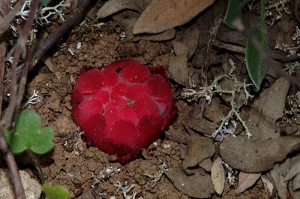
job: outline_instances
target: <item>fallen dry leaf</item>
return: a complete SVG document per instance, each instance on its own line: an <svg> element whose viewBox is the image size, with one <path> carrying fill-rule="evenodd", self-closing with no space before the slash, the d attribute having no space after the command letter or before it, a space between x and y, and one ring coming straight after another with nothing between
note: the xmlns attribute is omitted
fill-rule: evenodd
<svg viewBox="0 0 300 199"><path fill-rule="evenodd" d="M280 134L275 132L276 125L275 122L278 118L282 116L286 97L290 83L284 78L280 78L269 88L262 92L259 99L255 101L250 110L249 117L246 124L250 132L253 136L249 139L243 136L239 136L235 138L229 137L222 142L220 152L222 159L232 167L238 169L244 172L257 173L271 169L276 162L281 161L286 158L287 155L293 151L299 148L300 137L290 136L280 137Z"/></svg>
<svg viewBox="0 0 300 199"><path fill-rule="evenodd" d="M128 9L134 10L139 12L142 13L147 6L148 6L151 1L152 0L142 0L144 1L136 0L112 0L108 1L101 7L97 13L97 17L99 18L103 18L113 14L121 10Z"/></svg>
<svg viewBox="0 0 300 199"><path fill-rule="evenodd" d="M245 190L249 188L256 183L256 181L260 178L261 174L262 173L250 173L240 172L239 175L239 185L237 189L235 189L235 192L239 194L240 193L244 192Z"/></svg>
<svg viewBox="0 0 300 199"><path fill-rule="evenodd" d="M191 169L189 168L197 166L200 163L205 159L212 157L215 152L215 150L213 142L211 139L203 137L198 137L194 139L193 139L188 143L186 151L186 155L184 161L182 162L182 166L184 170L187 174L193 174Z"/></svg>
<svg viewBox="0 0 300 199"><path fill-rule="evenodd" d="M188 64L187 66L188 58L187 60L188 52L188 48L182 43L177 41L173 41L172 43L176 56L171 58L169 61L169 65L168 70L172 79L176 81L178 83L185 86L188 86L189 77L188 70Z"/></svg>
<svg viewBox="0 0 300 199"><path fill-rule="evenodd" d="M225 173L224 168L221 162L223 160L219 157L214 161L211 171L212 182L215 190L217 194L221 195L224 189L225 179Z"/></svg>
<svg viewBox="0 0 300 199"><path fill-rule="evenodd" d="M300 137L296 136L288 136L277 138L269 139L264 141L258 140L252 142L251 137L250 139L246 136L240 135L236 137L227 137L220 146L220 154L222 159L230 166L236 169L246 172L253 173L257 173L265 171L272 168L275 163L284 160L288 154L299 149L300 149Z"/></svg>
<svg viewBox="0 0 300 199"><path fill-rule="evenodd" d="M165 0L164 1L158 0L153 0L141 15L138 21L134 27L133 32L134 34L145 33L155 33L162 32L177 26L184 24L189 21L206 8L212 4L214 0Z"/></svg>
<svg viewBox="0 0 300 199"><path fill-rule="evenodd" d="M190 197L201 198L210 198L212 193L214 193L214 190L211 179L211 176L207 174L203 175L199 175L199 171L197 168L194 175L186 175L186 173L181 169L183 168L169 168L167 172L164 172L167 176L173 183L176 188L184 193Z"/></svg>
<svg viewBox="0 0 300 199"><path fill-rule="evenodd" d="M288 165L284 167L282 165L281 169L285 169L284 173L285 175L283 176L285 176L283 180L284 181L288 181L295 177L297 175L299 175L300 169L300 156L297 156L292 158L288 161Z"/></svg>
<svg viewBox="0 0 300 199"><path fill-rule="evenodd" d="M275 164L273 168L267 175L269 179L272 179L276 188L279 198L283 199L287 199L286 198L288 192L287 183L284 183L283 179L287 172L288 172L290 165L290 159L287 159L286 161L281 164Z"/></svg>
<svg viewBox="0 0 300 199"><path fill-rule="evenodd" d="M186 125L187 125L194 130L208 135L212 135L218 127L218 125L217 123L213 121L213 122L203 117L201 118L197 118L193 113L193 109L189 114L187 118L186 117L185 121L184 121Z"/></svg>
<svg viewBox="0 0 300 199"><path fill-rule="evenodd" d="M266 140L270 138L276 138L280 136L279 133L275 133L276 126L275 121L279 118L283 116L283 112L285 105L286 96L290 86L289 82L286 78L282 77L277 79L275 83L271 85L271 87L267 89L260 94L260 98L254 102L249 113L249 117L246 123L249 130L252 134L251 140Z"/></svg>
<svg viewBox="0 0 300 199"><path fill-rule="evenodd" d="M136 42L142 39L144 40L157 41L164 41L173 39L175 36L176 31L173 29L167 30L167 31L155 34L147 34L137 35L133 35L133 28L136 23L138 19L138 17L126 18L123 17L124 15L129 16L128 12L129 13L133 13L134 12L125 11L121 11L120 13L113 16L112 18L119 23L120 27L125 31L126 35L125 39L129 42Z"/></svg>
<svg viewBox="0 0 300 199"><path fill-rule="evenodd" d="M293 178L293 180L291 184L292 186L291 185L292 191L296 191L299 190L300 186L300 175L299 174L297 175Z"/></svg>
<svg viewBox="0 0 300 199"><path fill-rule="evenodd" d="M263 184L266 192L267 198L272 198L273 194L275 189L274 190L274 186L270 179L265 175L262 175L261 178Z"/></svg>

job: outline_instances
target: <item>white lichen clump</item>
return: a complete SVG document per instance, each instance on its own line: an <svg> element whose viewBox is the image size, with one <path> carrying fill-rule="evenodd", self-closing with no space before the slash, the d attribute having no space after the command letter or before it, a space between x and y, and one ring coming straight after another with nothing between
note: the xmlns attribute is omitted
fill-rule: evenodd
<svg viewBox="0 0 300 199"><path fill-rule="evenodd" d="M38 95L38 91L35 90L34 89L33 94L23 106L23 108L27 107L30 108L30 104L31 104L33 105L38 103L42 101L42 97Z"/></svg>
<svg viewBox="0 0 300 199"><path fill-rule="evenodd" d="M117 180L117 184L113 185L117 188L117 193L120 189L121 190L125 199L135 199L135 197L137 193L135 192L134 191L132 195L127 195L135 186L135 184L130 185L132 186L127 186L127 182L125 182L125 186L121 186L123 185L118 181Z"/></svg>
<svg viewBox="0 0 300 199"><path fill-rule="evenodd" d="M92 177L94 181L94 182L91 187L93 188L95 185L100 183L103 182L108 179L113 175L120 172L120 169L118 168L114 168L110 166L106 168L101 170L98 175L94 175L92 172Z"/></svg>
<svg viewBox="0 0 300 199"><path fill-rule="evenodd" d="M296 26L294 34L292 36L292 40L295 41L296 44L290 44L280 43L277 41L276 40L275 49L278 49L286 53L287 55L287 57L289 57L296 54L297 53L297 55L298 56L300 56L300 53L298 53L297 52L300 48L300 30L298 26Z"/></svg>
<svg viewBox="0 0 300 199"><path fill-rule="evenodd" d="M64 13L59 8L65 7L69 7L71 5L69 4L64 4L64 0L52 7L44 6L46 7L40 6L38 8L35 17L37 24L42 25L50 23L50 22L49 18L55 14L58 14L60 18L64 21ZM27 20L27 18L29 15L30 10L30 6L32 2L32 0L26 0L21 9L16 15L16 16L20 16L23 20ZM11 4L15 3L13 2L15 1L10 1Z"/></svg>
<svg viewBox="0 0 300 199"><path fill-rule="evenodd" d="M163 163L160 161L158 166L157 173L153 174L149 174L148 172L144 174L144 175L148 177L152 180L154 184L151 186L153 187L155 186L157 182L161 179L162 176L167 170L168 172L167 165L164 161Z"/></svg>
<svg viewBox="0 0 300 199"><path fill-rule="evenodd" d="M225 94L231 94L230 103L231 109L226 117L220 117L221 123L219 127L210 137L215 138L219 133L221 136L221 140L225 138L225 134L229 134L235 137L234 130L235 132L237 122L235 121L233 117L240 121L246 131L246 135L247 135L249 139L252 135L246 125L246 122L242 120L240 116L239 111L237 107L237 103L234 101L236 93L240 93L243 90L245 94L244 104L247 105L248 99L254 97L247 91L247 87L251 86L253 84L246 84L246 82L241 82L237 80L236 75L232 74L235 68L234 62L230 59L229 61L231 69L228 75L224 74L219 76L215 78L212 84L206 87L200 87L198 91L194 88L189 88L191 89L184 88L182 93L182 97L185 98L189 102L193 101L197 101L201 98L205 98L208 102L210 104L215 93L220 95ZM234 81L234 85L232 90L223 90L219 84L220 81L225 78L230 78ZM232 128L228 128L229 123L232 123Z"/></svg>
<svg viewBox="0 0 300 199"><path fill-rule="evenodd" d="M229 186L234 186L236 184L237 178L234 176L236 176L238 172L234 170L227 164L223 161L219 162L222 164L223 164L227 171L227 179Z"/></svg>

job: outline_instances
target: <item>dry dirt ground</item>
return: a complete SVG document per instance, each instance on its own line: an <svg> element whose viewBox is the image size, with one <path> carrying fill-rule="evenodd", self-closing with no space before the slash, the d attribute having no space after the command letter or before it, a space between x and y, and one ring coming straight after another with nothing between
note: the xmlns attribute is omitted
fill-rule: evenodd
<svg viewBox="0 0 300 199"><path fill-rule="evenodd" d="M120 50L125 49L128 44L114 31L108 32L104 29L80 35L74 33L66 46L75 52L73 56L68 52L66 48L58 51L55 56L50 58L54 68L50 70L45 66L44 70L39 72L28 85L27 92L27 97L31 96L34 90L39 92L39 95L44 99L40 102L30 107L40 115L43 125L53 127L55 134L54 142L55 144L53 151L48 154L41 157L43 170L45 176L45 180L53 185L63 185L69 189L72 197L85 198L101 198L100 194L107 194L102 198L109 198L113 196L117 198L123 198L122 194L114 185L118 182L128 186L135 184L129 195L136 191L137 195L136 198L190 198L175 188L170 180L164 174L156 183L150 178L144 175L147 173L154 174L158 173L158 167L164 162L169 167L181 167L180 143L173 142L163 137L143 151L143 157L123 166L118 163L110 163L107 155L93 147L87 148L86 143L80 138L81 131L73 122L71 115L70 95L74 81L78 75L83 66L87 66L100 67L120 59ZM163 65L166 66L170 57L174 56L171 46L167 43L144 41L129 44L136 49L139 56L133 57L143 63L155 66ZM193 106L182 100L177 100L177 105L179 109L177 118L175 122L170 128L177 132L186 134L182 124ZM235 194L233 187L227 188L221 198L263 198L265 194L261 183L257 183L259 184L244 193L240 196ZM110 168L116 170L113 175L109 176L105 171ZM78 42L81 42L81 49L76 49ZM102 172L105 177L98 175ZM93 188L90 187L95 184Z"/></svg>
<svg viewBox="0 0 300 199"><path fill-rule="evenodd" d="M112 163L108 155L93 147L87 147L82 138L82 132L74 123L71 116L72 107L70 103L72 87L83 66L100 67L120 59L135 59L148 66L169 66L169 60L176 56L172 44L173 40L181 41L187 29L195 24L200 29L208 24L197 23L197 19L180 28L176 29L177 33L174 39L167 41L153 41L141 40L129 43L121 34L123 30L112 20L108 18L102 26L93 26L95 22L85 21L86 25L75 27L67 37L64 45L59 45L54 52L49 52L45 58L39 65L38 69L30 74L31 78L27 86L24 102L36 91L42 97L42 101L29 107L37 112L41 118L43 126L53 127L55 134L54 140L55 146L52 151L39 157L46 182L56 185L65 186L70 192L71 198L115 198L120 199L124 198L122 191L115 186L119 183L132 188L128 191L127 196L133 196L136 192L135 198L165 198L172 199L181 198L186 199L191 198L183 192L178 190L164 173L167 168L181 168L184 156L182 151L186 144L182 139L172 139L165 135L142 151L142 155L137 159L123 166L118 163ZM183 137L200 135L195 129L185 123L191 111L201 110L195 102L189 102L181 96L184 87L170 77L170 83L178 109L178 116L173 125L169 127L168 134L182 135ZM211 67L206 75L210 83L224 69L221 64L224 56L228 56L237 62L237 71L249 81L242 54L235 54L215 44L210 55ZM231 186L226 181L222 195L212 194L212 198L239 199L246 198L252 199L267 198L267 194L260 179L252 187L238 195L234 191L238 184ZM203 46L206 46L209 37L207 33L212 26L208 25L206 34L198 40L205 43L198 45L194 55L189 59L188 68L190 73L194 71L193 77L198 85L203 85L202 74L203 70L199 66L199 62L203 62ZM220 109L224 114L231 109L222 97L216 94L217 103L219 103L218 110L208 117L219 118ZM227 39L228 43L232 43L225 30L220 28L218 35L223 41ZM274 83L274 78L269 77L263 82L262 91ZM36 176L35 170L27 165L21 165L21 169L26 169L32 176ZM250 104L259 96L259 92L255 92L254 88L250 88L250 92L255 95ZM196 165L195 169L203 175L209 172ZM290 94L295 94L298 88L293 86ZM207 106L202 100L202 105ZM216 146L220 143L215 141Z"/></svg>

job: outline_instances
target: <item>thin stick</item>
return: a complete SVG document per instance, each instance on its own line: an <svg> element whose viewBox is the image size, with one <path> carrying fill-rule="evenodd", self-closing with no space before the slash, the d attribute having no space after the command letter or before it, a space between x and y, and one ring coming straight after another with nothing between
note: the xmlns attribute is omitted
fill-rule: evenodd
<svg viewBox="0 0 300 199"><path fill-rule="evenodd" d="M33 54L29 60L29 71L33 68L45 53L60 39L63 35L75 22L81 18L83 12L91 0L82 0L80 5L79 4L74 12L58 29L52 36L45 41L41 48L40 48ZM24 64L19 65L16 70L16 75L17 79L19 79L21 75L20 73L22 69L24 66ZM9 92L8 88L7 86L4 90L5 95ZM6 78L12 75L9 73L5 75Z"/></svg>
<svg viewBox="0 0 300 199"><path fill-rule="evenodd" d="M19 0L15 5L11 11L0 20L0 35L6 30L11 22L15 17L17 13L20 9L24 3L26 1L24 0Z"/></svg>
<svg viewBox="0 0 300 199"><path fill-rule="evenodd" d="M11 70L11 74L16 74L16 66L21 55L22 55L23 59L25 58L27 50L26 45L27 40L30 30L32 26L36 10L38 6L39 1L37 0L33 0L31 7L30 12L23 30L19 30L19 38L16 45L15 46L8 54L10 54L14 51L13 63L12 64ZM13 115L15 111L16 107L16 101L18 97L24 97L22 96L18 96L17 93L17 82L19 81L20 77L18 79L16 75L12 75L10 85L10 101L7 110L0 123L2 127L8 128L11 126L12 122Z"/></svg>
<svg viewBox="0 0 300 199"><path fill-rule="evenodd" d="M22 184L18 169L18 167L15 161L14 156L9 147L3 132L2 128L0 128L0 148L7 163L8 167L10 171L11 177L12 182L14 186L14 192L17 199L25 199L25 193Z"/></svg>
<svg viewBox="0 0 300 199"><path fill-rule="evenodd" d="M2 107L3 97L4 81L3 83L4 77L5 61L6 48L6 44L5 42L1 42L0 45L0 119L2 115Z"/></svg>
<svg viewBox="0 0 300 199"><path fill-rule="evenodd" d="M22 54L23 59L26 59L26 63L25 66L28 66L28 58L26 58L27 53L26 44L30 29L33 23L34 17L40 0L33 0L31 6L29 15L23 30L19 29L19 38L17 43L11 52L14 56L12 67L12 73L10 89L11 93L11 98L6 112L1 121L0 136L0 148L3 154L6 161L11 174L11 177L14 189L15 197L18 199L24 199L26 198L23 186L22 185L21 179L19 174L18 167L14 159L13 153L11 151L9 147L6 139L4 135L2 127L4 126L7 128L11 126L14 114L16 109L21 102L19 98L23 97L24 90L26 82L27 71L27 67L24 68L22 73L23 77L21 82L19 92L16 87L18 81L15 74L18 61ZM9 16L11 15L11 11L8 15ZM23 79L25 75L25 80ZM3 63L5 63L3 59Z"/></svg>
<svg viewBox="0 0 300 199"><path fill-rule="evenodd" d="M236 26L238 30L243 31L249 36L252 42L259 52L263 59L267 64L268 66L273 68L276 74L285 78L291 82L291 83L297 85L299 88L300 86L300 80L294 76L290 75L282 70L279 63L270 58L270 57L265 51L262 46L254 35L250 32L249 28L245 27L241 20L242 19L238 19L234 21L234 25Z"/></svg>

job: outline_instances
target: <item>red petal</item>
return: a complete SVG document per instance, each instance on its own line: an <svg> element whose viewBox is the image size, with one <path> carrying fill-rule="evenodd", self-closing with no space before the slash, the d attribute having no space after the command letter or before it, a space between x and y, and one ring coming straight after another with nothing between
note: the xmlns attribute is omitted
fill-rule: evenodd
<svg viewBox="0 0 300 199"><path fill-rule="evenodd" d="M118 113L118 117L122 120L125 120L133 122L135 124L137 123L138 119L137 115L135 111L132 106L126 105L124 106L120 109Z"/></svg>
<svg viewBox="0 0 300 199"><path fill-rule="evenodd" d="M162 129L163 131L169 127L174 121L176 117L178 110L177 106L174 104L172 107L171 111L169 113L166 117L163 124L163 129Z"/></svg>
<svg viewBox="0 0 300 199"><path fill-rule="evenodd" d="M130 148L134 149L136 148L136 144L138 141L137 137L138 133L138 131L134 124L130 121L121 120L117 120L107 136L107 138L111 138L113 140L113 144L117 147L124 145L128 146Z"/></svg>
<svg viewBox="0 0 300 199"><path fill-rule="evenodd" d="M106 128L106 121L104 117L100 114L96 114L89 117L88 123L87 121L83 126L80 126L81 130L83 130L86 137L93 142L95 146L96 145L102 142L103 137L105 128Z"/></svg>
<svg viewBox="0 0 300 199"><path fill-rule="evenodd" d="M109 100L109 95L108 91L102 90L98 90L97 92L91 95L91 99L94 99L99 101L103 104L106 104Z"/></svg>
<svg viewBox="0 0 300 199"><path fill-rule="evenodd" d="M138 116L139 117L141 117L145 115L153 115L157 116L160 115L160 111L157 105L152 98L146 95L136 100L133 105L134 109L135 109Z"/></svg>
<svg viewBox="0 0 300 199"><path fill-rule="evenodd" d="M162 75L165 79L168 79L169 75L167 74L166 69L164 66L158 66L154 67L148 67L151 72L151 74L158 74Z"/></svg>
<svg viewBox="0 0 300 199"><path fill-rule="evenodd" d="M135 152L134 151L134 150L128 146L124 144L118 145L115 144L112 138L103 138L101 142L102 143L95 144L95 146L99 148L101 150L111 155L117 155L119 157L125 156L130 154Z"/></svg>
<svg viewBox="0 0 300 199"><path fill-rule="evenodd" d="M71 103L72 107L76 106L82 102L82 94L80 93L79 92L77 89L74 89L71 94Z"/></svg>
<svg viewBox="0 0 300 199"><path fill-rule="evenodd" d="M143 84L135 84L131 86L130 86L127 88L125 96L131 99L136 100L141 97L145 95L146 95L150 94L150 90L147 85Z"/></svg>
<svg viewBox="0 0 300 199"><path fill-rule="evenodd" d="M127 102L127 97L125 97L125 94L128 87L128 84L127 84L123 82L118 82L120 83L116 83L118 84L112 88L111 94L112 100L113 100L118 103L125 105Z"/></svg>
<svg viewBox="0 0 300 199"><path fill-rule="evenodd" d="M144 65L134 60L125 60L121 63L125 66L122 71L123 78L130 82L139 83L143 82L144 80L148 78L151 74L148 68Z"/></svg>
<svg viewBox="0 0 300 199"><path fill-rule="evenodd" d="M102 76L101 80L100 80L103 85L107 85L114 86L119 80L119 76L117 72L116 72L118 68L119 67L111 66L107 65L109 66L104 67L101 71Z"/></svg>
<svg viewBox="0 0 300 199"><path fill-rule="evenodd" d="M140 133L139 132L138 141L138 146L141 148L145 147L157 139L158 139L162 132L162 127L164 119L163 118L159 116L147 115L148 116L143 116L139 121L137 125L137 127Z"/></svg>
<svg viewBox="0 0 300 199"><path fill-rule="evenodd" d="M76 83L74 87L75 91L76 90L80 93L91 93L95 92L100 89L100 87L103 85L100 83L100 79L102 78L101 72L97 69L93 69L86 72L81 75L76 79Z"/></svg>
<svg viewBox="0 0 300 199"><path fill-rule="evenodd" d="M148 78L148 85L151 90L152 91L155 98L156 99L160 101L164 101L168 103L171 102L173 102L173 98L171 90L167 80L160 75L156 74L155 74Z"/></svg>
<svg viewBox="0 0 300 199"><path fill-rule="evenodd" d="M103 107L102 103L96 100L88 100L90 101L85 101L81 103L76 107L72 110L72 114L75 120L76 124L77 124L81 127L82 125L79 124L84 124L84 122L87 122L89 118L93 115L97 114L102 113L103 109Z"/></svg>
<svg viewBox="0 0 300 199"><path fill-rule="evenodd" d="M103 116L106 118L107 126L109 126L110 127L115 121L119 119L118 114L119 111L122 107L123 106L119 104L112 101L110 101L106 106L104 110Z"/></svg>

